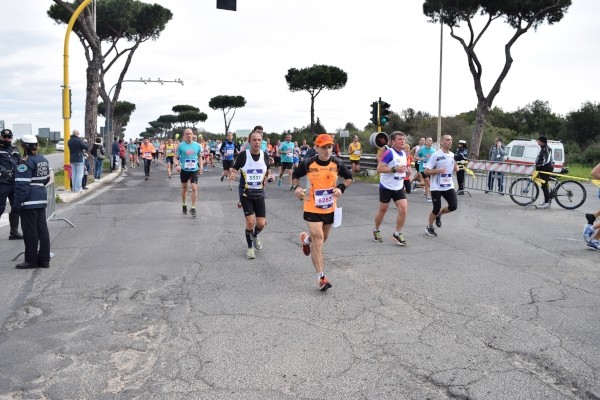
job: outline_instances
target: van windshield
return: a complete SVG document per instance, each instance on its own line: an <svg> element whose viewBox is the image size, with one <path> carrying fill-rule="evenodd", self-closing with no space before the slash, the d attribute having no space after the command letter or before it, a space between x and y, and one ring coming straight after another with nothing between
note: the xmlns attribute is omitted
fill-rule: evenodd
<svg viewBox="0 0 600 400"><path fill-rule="evenodd" d="M515 145L511 148L510 152L510 156L513 157L522 157L524 153L525 146Z"/></svg>

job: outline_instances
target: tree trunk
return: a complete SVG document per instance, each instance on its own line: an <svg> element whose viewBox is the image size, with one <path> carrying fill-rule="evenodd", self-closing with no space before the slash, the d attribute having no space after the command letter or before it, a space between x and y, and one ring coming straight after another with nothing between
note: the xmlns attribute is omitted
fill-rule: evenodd
<svg viewBox="0 0 600 400"><path fill-rule="evenodd" d="M89 143L94 143L97 132L97 118L98 114L97 112L99 89L99 73L101 66L101 57L95 53L92 60L89 64L86 70L86 91L85 114L85 136L88 140Z"/></svg>
<svg viewBox="0 0 600 400"><path fill-rule="evenodd" d="M488 99L484 98L478 101L476 116L475 125L471 141L470 151L469 158L475 159L479 159L479 152L485 124L486 124L491 107L491 103Z"/></svg>
<svg viewBox="0 0 600 400"><path fill-rule="evenodd" d="M315 98L311 93L311 124L310 126L311 130L311 134L314 138L315 133L314 130L314 98Z"/></svg>

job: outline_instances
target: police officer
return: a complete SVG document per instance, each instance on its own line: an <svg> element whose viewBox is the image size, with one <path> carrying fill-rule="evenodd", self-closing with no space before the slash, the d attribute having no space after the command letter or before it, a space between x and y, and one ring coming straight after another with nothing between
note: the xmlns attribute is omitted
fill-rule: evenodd
<svg viewBox="0 0 600 400"><path fill-rule="evenodd" d="M5 129L1 131L0 148L0 217L5 210L7 197L11 206L11 211L9 215L10 230L9 239L12 240L23 239L23 237L18 231L19 216L14 209L14 180L17 164L20 162L21 158L17 147L12 145L13 132L9 129Z"/></svg>
<svg viewBox="0 0 600 400"><path fill-rule="evenodd" d="M49 182L49 161L42 155L37 155L37 149L38 145L36 136L25 134L21 140L24 151L24 156L17 167L15 177L14 209L20 211L22 227L25 245L25 261L15 266L19 269L36 268L48 268L50 259L50 241L46 218L47 192L45 185Z"/></svg>
<svg viewBox="0 0 600 400"><path fill-rule="evenodd" d="M468 152L467 145L465 140L459 140L457 147L457 149L455 153L454 158L458 165L462 165L464 161L468 160ZM465 173L464 169L460 168L457 174L457 180L459 187L459 191L458 189L457 195L464 195L464 187Z"/></svg>

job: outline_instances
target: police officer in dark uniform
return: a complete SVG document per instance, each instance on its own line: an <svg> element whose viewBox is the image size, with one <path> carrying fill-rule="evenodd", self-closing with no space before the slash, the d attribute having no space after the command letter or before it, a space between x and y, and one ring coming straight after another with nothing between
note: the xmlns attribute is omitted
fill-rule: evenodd
<svg viewBox="0 0 600 400"><path fill-rule="evenodd" d="M458 143L454 158L458 165L464 165L464 161L468 160L468 151L467 146L465 140L459 140ZM459 168L459 170L457 173L457 180L459 188L458 189L457 195L464 195L464 188L465 172L463 168Z"/></svg>
<svg viewBox="0 0 600 400"><path fill-rule="evenodd" d="M15 266L19 269L34 268L48 268L50 259L50 241L46 215L47 199L47 191L45 186L49 181L49 161L42 155L37 155L37 149L38 145L36 136L25 134L21 140L24 151L24 156L16 168L14 203L13 209L17 209L20 213L25 245L25 261Z"/></svg>
<svg viewBox="0 0 600 400"><path fill-rule="evenodd" d="M18 232L19 214L14 211L14 180L17 164L20 162L21 158L17 147L12 145L13 134L10 129L5 129L1 131L0 148L0 217L5 210L7 197L11 206L11 211L9 215L10 230L9 239L12 240L23 239L23 236Z"/></svg>

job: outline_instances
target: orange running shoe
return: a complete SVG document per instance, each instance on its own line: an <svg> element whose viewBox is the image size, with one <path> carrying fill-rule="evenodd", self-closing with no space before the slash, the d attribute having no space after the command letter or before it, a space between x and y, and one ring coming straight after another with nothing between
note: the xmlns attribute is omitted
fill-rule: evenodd
<svg viewBox="0 0 600 400"><path fill-rule="evenodd" d="M305 239L308 235L308 233L304 232L303 231L300 235L301 244L304 255L308 256L309 254L310 256L310 244L305 244Z"/></svg>
<svg viewBox="0 0 600 400"><path fill-rule="evenodd" d="M325 291L333 286L331 284L325 276L323 276L318 280L319 290L321 291Z"/></svg>

